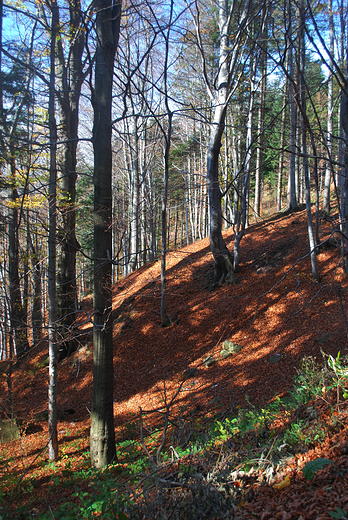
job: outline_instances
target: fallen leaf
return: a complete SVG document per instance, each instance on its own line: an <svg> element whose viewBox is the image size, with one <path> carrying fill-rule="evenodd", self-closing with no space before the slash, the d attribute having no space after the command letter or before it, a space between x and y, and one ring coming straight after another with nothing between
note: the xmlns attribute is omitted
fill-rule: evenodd
<svg viewBox="0 0 348 520"><path fill-rule="evenodd" d="M273 488L279 490L281 490L290 485L290 478L288 474L283 481L280 482L273 485Z"/></svg>

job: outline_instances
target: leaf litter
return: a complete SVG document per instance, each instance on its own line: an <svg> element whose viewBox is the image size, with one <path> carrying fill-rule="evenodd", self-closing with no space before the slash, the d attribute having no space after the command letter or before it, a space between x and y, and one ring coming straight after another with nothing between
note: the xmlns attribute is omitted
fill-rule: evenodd
<svg viewBox="0 0 348 520"><path fill-rule="evenodd" d="M209 291L209 277L214 267L208 238L169 252L167 262L167 314L174 318L172 327L162 328L160 320L160 261L148 264L115 284L113 304L114 318L114 412L117 443L139 438L139 407L148 412L145 436L160 426L163 415L159 412L177 391L185 371L193 371L194 379L187 378L171 409L177 443L184 442L191 430L203 430L212 418L225 418L249 407L266 407L279 398L286 398L303 359L309 357L322 361L321 350L336 359L338 352L347 356L347 278L340 267L339 249L333 247L322 249L318 257L321 281L316 285L311 278L305 211L286 215L281 214L248 228L241 249L241 267L236 285ZM327 426L322 437L306 446L306 438L291 450L286 446L264 454L259 436L251 430L241 439L238 434L215 446L203 458L194 454L177 459L173 445L172 462L164 463L156 473L146 499L148 504L159 492L174 504L186 504L184 510L200 511L201 518L229 518L220 511L230 511L230 518L271 520L280 518L327 520L348 509L348 468L347 407L344 400L336 411L336 393L328 392L313 403L317 417L307 418L308 410L296 410L297 417L281 414L265 427L261 435L281 435L295 420L302 420L303 431ZM59 365L58 389L60 459L51 466L47 461L47 422L37 422L36 415L46 410L48 373L46 364L47 346L43 340L14 371L12 378L14 415L23 421L23 434L19 440L0 445L0 472L9 481L7 500L12 487L25 471L28 490L22 485L21 500L29 500L30 482L35 480L31 494L35 496L37 512L51 502L50 493L55 466L64 470L71 459L79 470L89 468L88 451L92 378L91 301L90 297L85 299L79 319L80 350ZM184 481L179 469L186 461L209 487L210 508L199 509L202 499L197 482ZM7 388L5 374L9 362L1 361L0 411L6 409ZM314 471L311 479L305 479L302 469L310 462L320 459L334 461ZM239 351L225 358L221 356L224 340L242 346ZM64 489L55 500L57 504L71 495L70 489ZM228 229L223 234L228 245L232 247L233 231ZM322 222L321 235L323 239L332 231ZM142 495L135 490L141 512L144 488L140 487ZM213 357L215 362L206 366L203 360ZM248 458L252 460L246 470L244 461ZM192 502L195 492L200 499ZM129 518L136 518L136 508Z"/></svg>

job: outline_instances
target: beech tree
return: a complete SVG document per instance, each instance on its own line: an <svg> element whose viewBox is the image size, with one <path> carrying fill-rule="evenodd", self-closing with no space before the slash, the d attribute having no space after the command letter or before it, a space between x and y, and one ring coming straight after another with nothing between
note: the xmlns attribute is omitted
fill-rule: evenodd
<svg viewBox="0 0 348 520"><path fill-rule="evenodd" d="M213 84L209 81L206 71L206 61L201 32L200 21L200 6L196 5L196 14L194 18L197 36L197 42L202 56L202 68L207 89L212 105L213 116L210 126L210 134L207 153L207 183L208 187L210 228L209 233L210 245L214 258L215 265L214 272L214 284L220 286L224 281L234 283L235 279L232 256L225 243L222 236L222 207L221 200L223 195L220 187L219 174L219 159L225 125L226 115L228 104L236 87L237 80L236 73L238 57L241 51L244 32L249 20L250 0L246 1L236 24L233 40L230 42L230 36L232 17L238 15L238 6L234 1L229 8L228 0L219 0L218 7L219 51L219 58L218 71Z"/></svg>
<svg viewBox="0 0 348 520"><path fill-rule="evenodd" d="M49 385L48 400L49 414L48 418L49 430L49 460L58 459L57 409L57 336L57 303L56 280L56 250L57 202L57 128L55 114L55 68L56 42L58 34L58 7L55 0L48 0L48 4L51 14L51 33L50 66L49 105L48 109L49 123L50 153L49 182L49 224L48 247L49 260L48 267L48 289L49 311Z"/></svg>
<svg viewBox="0 0 348 520"><path fill-rule="evenodd" d="M95 0L94 6L96 14L96 34L97 40L95 68L95 80L92 96L94 115L93 134L94 168L93 180L94 186L94 262L93 363L93 379L90 446L91 459L94 466L101 468L115 460L116 456L113 407L113 331L112 308L112 162L112 150L111 141L112 131L111 118L114 60L119 37L121 10L121 0Z"/></svg>

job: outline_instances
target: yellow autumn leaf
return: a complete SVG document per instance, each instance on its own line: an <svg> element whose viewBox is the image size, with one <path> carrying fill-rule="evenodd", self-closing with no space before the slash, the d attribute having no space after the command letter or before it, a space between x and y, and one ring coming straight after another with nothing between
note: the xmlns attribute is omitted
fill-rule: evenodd
<svg viewBox="0 0 348 520"><path fill-rule="evenodd" d="M283 481L280 482L273 485L273 488L278 490L282 490L283 489L289 485L290 485L290 478L288 474Z"/></svg>

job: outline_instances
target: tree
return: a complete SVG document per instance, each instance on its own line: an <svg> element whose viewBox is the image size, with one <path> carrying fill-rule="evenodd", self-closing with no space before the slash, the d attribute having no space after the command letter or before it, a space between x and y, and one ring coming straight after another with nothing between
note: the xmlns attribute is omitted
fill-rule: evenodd
<svg viewBox="0 0 348 520"><path fill-rule="evenodd" d="M327 138L328 160L326 164L323 199L323 212L330 213L330 187L333 170L332 162L331 161L333 149L333 144L332 140L333 134L333 70L334 44L334 30L333 13L332 0L328 0L329 21L330 57L329 68L328 93L327 112L328 110L327 131Z"/></svg>
<svg viewBox="0 0 348 520"><path fill-rule="evenodd" d="M48 254L49 258L48 273L49 326L49 385L48 398L49 414L48 418L49 432L49 460L58 459L57 411L57 347L57 303L56 280L56 256L57 198L56 194L57 182L57 164L56 160L57 148L57 128L55 114L55 63L56 41L58 33L58 7L55 0L48 0L48 4L51 12L51 33L50 66L49 105L48 111L49 121L50 155L49 196L49 217Z"/></svg>
<svg viewBox="0 0 348 520"><path fill-rule="evenodd" d="M84 64L82 59L85 46L86 34L80 0L70 0L69 7L68 33L64 34L64 29L59 17L60 13L58 5L58 24L60 28L60 34L56 41L56 76L55 89L59 110L59 126L60 144L57 150L57 158L59 170L59 185L60 189L59 208L62 221L60 227L59 238L58 277L57 275L58 302L61 340L59 350L59 359L64 358L76 349L76 342L73 337L72 330L76 317L77 288L76 283L76 253L79 247L76 237L76 210L75 206L76 200L77 156L79 112L79 104L82 85L91 65L91 62L84 72ZM49 37L51 32L50 26L46 19L43 5L39 4L41 21Z"/></svg>
<svg viewBox="0 0 348 520"><path fill-rule="evenodd" d="M313 229L313 224L311 204L311 196L308 161L307 142L307 134L308 120L306 110L305 66L306 64L305 47L305 40L304 36L305 32L305 8L303 0L301 0L298 9L298 16L299 48L299 74L298 97L298 102L301 114L301 141L302 161L305 183L305 190L307 217L308 232L312 270L312 276L315 281L319 281L319 276L317 260L317 256L315 235Z"/></svg>
<svg viewBox="0 0 348 520"><path fill-rule="evenodd" d="M93 136L94 162L94 294L93 359L93 379L90 446L91 459L94 466L101 468L115 460L116 456L113 408L113 331L112 308L112 156L111 137L112 133L111 116L114 61L119 35L121 11L121 0L95 0L97 46L96 48L95 81L92 99L94 113Z"/></svg>
<svg viewBox="0 0 348 520"><path fill-rule="evenodd" d="M67 356L76 349L76 341L73 336L72 329L76 319L77 288L76 283L76 254L79 248L76 238L76 210L75 206L76 200L77 155L79 112L79 104L82 86L85 76L89 71L89 67L84 71L82 57L85 45L86 35L80 0L69 0L69 11L70 15L68 40L69 44L67 52L63 46L63 38L59 38L57 42L57 77L58 97L60 116L61 148L58 158L58 162L60 169L60 210L62 221L62 232L60 238L60 248L58 276L59 316L63 335L59 355L60 359Z"/></svg>
<svg viewBox="0 0 348 520"><path fill-rule="evenodd" d="M295 102L295 92L294 83L295 79L293 54L294 44L292 36L293 29L292 28L292 19L293 17L291 0L287 0L287 16L288 24L286 30L288 50L289 55L288 58L288 62L289 98L290 122L290 158L289 181L288 200L289 208L292 210L296 209L298 205L296 194L296 184L295 161L296 157L295 153L296 143L296 128L297 124L296 117L297 114Z"/></svg>
<svg viewBox="0 0 348 520"><path fill-rule="evenodd" d="M196 24L197 40L200 46L204 73L209 96L212 103L213 119L210 125L210 134L207 153L207 179L210 216L210 226L209 233L210 245L214 258L215 265L214 272L214 285L220 286L223 282L235 282L235 274L233 268L233 258L222 237L222 206L221 202L222 196L219 179L219 158L225 124L227 107L234 89L233 80L235 76L237 61L241 47L241 40L248 21L250 1L246 1L238 22L233 42L230 42L230 33L232 16L236 14L237 9L234 1L229 9L227 0L219 0L218 5L219 51L219 62L217 76L214 83L215 91L211 86L206 73L206 65L199 24L199 11L197 10Z"/></svg>

